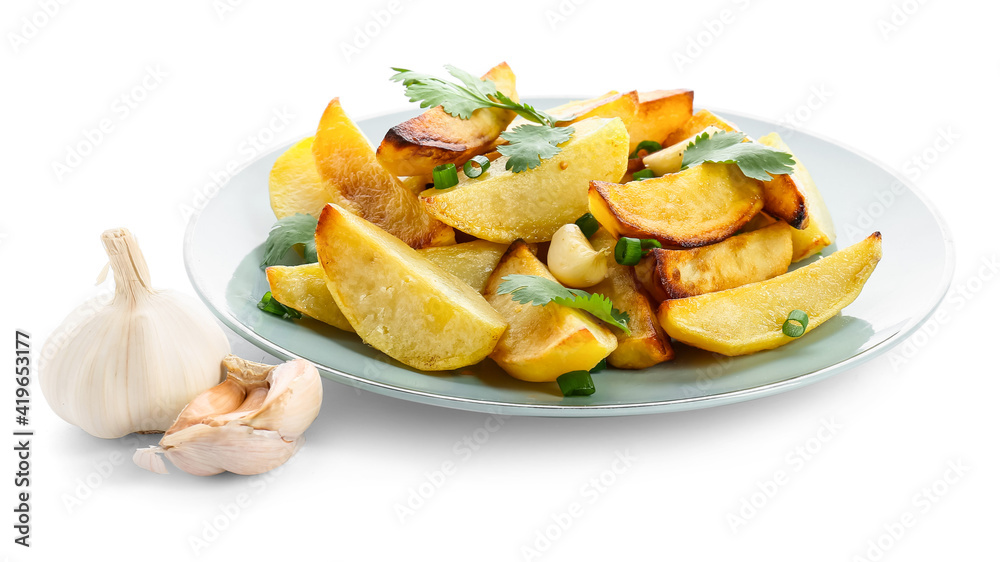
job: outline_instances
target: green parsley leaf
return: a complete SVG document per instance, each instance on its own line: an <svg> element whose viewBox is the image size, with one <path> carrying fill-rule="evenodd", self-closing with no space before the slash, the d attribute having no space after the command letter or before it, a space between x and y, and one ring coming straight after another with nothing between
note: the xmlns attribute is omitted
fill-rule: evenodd
<svg viewBox="0 0 1000 562"><path fill-rule="evenodd" d="M558 145L568 140L574 131L573 127L550 127L539 125L525 125L518 126L501 134L502 138L510 143L498 146L497 149L502 155L507 156L506 169L517 173L540 166L542 160L550 158L561 150Z"/></svg>
<svg viewBox="0 0 1000 562"><path fill-rule="evenodd" d="M601 294L592 294L582 290L566 288L559 283L540 276L514 274L503 277L497 290L497 294L510 294L513 300L522 304L532 304L536 306L543 306L551 302L565 306L583 310L623 330L627 334L631 334L628 326L629 318L628 314L615 309L610 299Z"/></svg>
<svg viewBox="0 0 1000 562"><path fill-rule="evenodd" d="M271 291L267 291L257 305L259 310L287 319L297 319L302 317L302 314L293 308L285 306L274 299Z"/></svg>
<svg viewBox="0 0 1000 562"><path fill-rule="evenodd" d="M744 142L745 134L737 132L718 132L710 136L707 132L700 135L685 149L681 170L706 162L710 162L736 164L745 176L762 181L769 181L773 179L770 174L790 174L796 161L789 154L756 142Z"/></svg>
<svg viewBox="0 0 1000 562"><path fill-rule="evenodd" d="M421 108L441 106L447 114L463 119L469 119L474 111L481 108L495 108L511 110L530 121L551 126L555 121L553 117L528 105L517 102L498 91L494 81L479 78L454 66L446 65L448 72L462 83L458 84L427 74L395 67L391 69L397 72L389 79L404 84L406 94L411 102L418 102Z"/></svg>
<svg viewBox="0 0 1000 562"><path fill-rule="evenodd" d="M279 220L272 226L265 243L265 256L261 264L262 268L278 264L289 250L297 245L302 245L305 263L314 263L318 261L315 242L315 232L318 222L316 218L310 215L298 213Z"/></svg>

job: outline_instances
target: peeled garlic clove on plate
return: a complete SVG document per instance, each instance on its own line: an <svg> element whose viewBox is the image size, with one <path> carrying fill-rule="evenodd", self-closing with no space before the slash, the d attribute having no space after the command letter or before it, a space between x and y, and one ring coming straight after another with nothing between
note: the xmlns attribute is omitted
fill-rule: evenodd
<svg viewBox="0 0 1000 562"><path fill-rule="evenodd" d="M317 368L305 360L294 360L275 366L258 364L229 355L222 362L228 373L226 380L196 397L181 413L157 446L137 450L132 459L138 466L154 472L167 473L166 468L159 454L163 455L179 468L194 475L211 475L226 471L247 475L265 472L282 464L297 451L304 439L301 435L317 416L322 400L322 385Z"/></svg>

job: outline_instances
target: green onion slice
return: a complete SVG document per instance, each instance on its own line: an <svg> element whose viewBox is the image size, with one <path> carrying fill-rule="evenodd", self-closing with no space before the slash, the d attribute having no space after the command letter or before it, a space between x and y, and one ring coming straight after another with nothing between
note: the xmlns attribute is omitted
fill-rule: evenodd
<svg viewBox="0 0 1000 562"><path fill-rule="evenodd" d="M600 225L596 218L589 212L583 215L576 220L575 223L581 230L586 237L589 238L599 229Z"/></svg>
<svg viewBox="0 0 1000 562"><path fill-rule="evenodd" d="M594 394L595 388L590 372L583 370L569 372L559 376L556 380L563 395L566 396L588 396Z"/></svg>
<svg viewBox="0 0 1000 562"><path fill-rule="evenodd" d="M605 370L607 367L607 362L606 358L600 361L597 365L590 370L590 373L596 373Z"/></svg>
<svg viewBox="0 0 1000 562"><path fill-rule="evenodd" d="M802 336L805 332L808 326L808 315L804 311L796 309L790 312L787 319L782 326L782 332L787 336L795 338Z"/></svg>
<svg viewBox="0 0 1000 562"><path fill-rule="evenodd" d="M662 244L658 240L654 239L641 239L640 244L644 254L649 250L656 248L662 248Z"/></svg>
<svg viewBox="0 0 1000 562"><path fill-rule="evenodd" d="M638 264L642 256L642 245L639 239L627 237L622 237L617 242L615 248L615 258L616 262L622 265L631 266Z"/></svg>
<svg viewBox="0 0 1000 562"><path fill-rule="evenodd" d="M456 166L452 163L441 165L435 167L432 172L434 187L437 189L445 189L453 187L459 183Z"/></svg>
<svg viewBox="0 0 1000 562"><path fill-rule="evenodd" d="M644 151L648 154L656 152L662 149L662 145L658 142L650 140L644 140L639 143L633 153L629 155L629 158L637 158L640 151Z"/></svg>
<svg viewBox="0 0 1000 562"><path fill-rule="evenodd" d="M464 163L463 167L463 171L467 177L472 178L479 177L481 174L489 169L490 163L489 159L481 155L477 155ZM474 166L475 163L479 166Z"/></svg>
<svg viewBox="0 0 1000 562"><path fill-rule="evenodd" d="M257 305L258 309L268 313L276 315L286 319L301 318L301 314L296 310L283 305L273 298L271 291L267 291L263 296L261 300Z"/></svg>
<svg viewBox="0 0 1000 562"><path fill-rule="evenodd" d="M632 178L639 181L656 177L653 171L649 169L643 169L633 173Z"/></svg>

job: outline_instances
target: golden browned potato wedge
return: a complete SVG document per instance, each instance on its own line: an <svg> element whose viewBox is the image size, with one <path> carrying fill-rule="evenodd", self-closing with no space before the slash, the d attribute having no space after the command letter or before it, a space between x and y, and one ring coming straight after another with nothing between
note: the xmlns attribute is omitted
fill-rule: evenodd
<svg viewBox="0 0 1000 562"><path fill-rule="evenodd" d="M756 215L741 228L740 233L752 232L773 224L778 221L776 219L768 215L764 211Z"/></svg>
<svg viewBox="0 0 1000 562"><path fill-rule="evenodd" d="M455 240L452 228L436 220L427 214L416 195L409 190L376 160L374 151L360 130L342 109L339 99L335 98L328 106L321 119L313 145L313 152L320 175L330 188L351 204L343 207L375 224L415 248L453 244Z"/></svg>
<svg viewBox="0 0 1000 562"><path fill-rule="evenodd" d="M731 122L722 118L708 110L702 109L692 115L690 119L681 127L669 135L664 145L672 145L697 134L703 131L710 126L729 132L740 131L739 127Z"/></svg>
<svg viewBox="0 0 1000 562"><path fill-rule="evenodd" d="M435 166L450 163L462 164L473 156L492 150L499 136L517 115L512 111L495 108L483 108L475 110L469 119L464 120L448 114L439 106L388 130L377 151L377 158L387 170L398 176L430 175ZM482 78L492 80L499 91L518 102L515 75L505 61L488 71Z"/></svg>
<svg viewBox="0 0 1000 562"><path fill-rule="evenodd" d="M315 319L345 331L355 332L338 307L327 287L327 278L319 262L296 266L272 266L265 269L272 297L283 305L290 307Z"/></svg>
<svg viewBox="0 0 1000 562"><path fill-rule="evenodd" d="M270 203L275 216L280 219L299 213L311 215L318 218L322 209L327 203L334 202L344 205L349 203L337 192L329 189L317 170L312 150L314 137L308 137L298 142L281 155L273 164L269 179L269 189Z"/></svg>
<svg viewBox="0 0 1000 562"><path fill-rule="evenodd" d="M813 330L855 300L882 257L881 236L877 231L865 240L809 265L771 279L727 290L681 299L663 301L658 311L658 317L667 334L681 342L709 351L731 356L747 354L777 347L795 340L783 333L782 326L791 310L802 310L808 315L807 332Z"/></svg>
<svg viewBox="0 0 1000 562"><path fill-rule="evenodd" d="M656 238L666 247L696 247L717 242L733 234L762 209L761 182L745 177L736 165L705 163L674 174L623 184L592 181L589 194L590 211L604 227L618 237Z"/></svg>
<svg viewBox="0 0 1000 562"><path fill-rule="evenodd" d="M483 240L477 240L448 246L420 249L419 253L428 260L461 279L478 292L483 292L488 279L507 249L507 245L494 243Z"/></svg>
<svg viewBox="0 0 1000 562"><path fill-rule="evenodd" d="M642 282L658 300L683 298L731 288L771 278L786 272L791 262L792 254L791 227L783 222L776 222L767 227L731 237L715 244L687 250L655 249L643 259L652 266L636 268L636 274L648 275Z"/></svg>
<svg viewBox="0 0 1000 562"><path fill-rule="evenodd" d="M519 238L531 242L547 241L559 227L574 221L587 211L587 188L590 180L616 181L623 176L627 162L628 138L626 129L620 119L591 118L574 124L575 132L569 140L561 145L561 152L545 160L536 168L517 173L505 169L507 157L501 157L494 161L487 172L474 179L465 178L455 187L443 190L429 189L420 196L425 206L432 216L462 231L481 239L508 244Z"/></svg>
<svg viewBox="0 0 1000 562"><path fill-rule="evenodd" d="M836 241L836 233L832 218L820 192L809 172L799 158L793 154L777 133L771 133L760 138L758 142L793 155L795 162L793 173L787 176L793 182L804 199L804 214L808 219L803 229L792 232L793 250L793 262L799 261L820 251Z"/></svg>
<svg viewBox="0 0 1000 562"><path fill-rule="evenodd" d="M628 314L630 335L615 327L610 328L617 336L618 346L607 358L608 363L614 367L622 369L644 369L671 359L674 355L668 339L660 327L653 307L637 281L632 267L624 266L614 260L614 247L618 239L602 228L589 239L595 250L607 252L608 273L605 280L587 290L592 293L602 294L611 300L615 308Z"/></svg>
<svg viewBox="0 0 1000 562"><path fill-rule="evenodd" d="M638 99L639 105L636 117L628 127L630 138L630 153L634 151L639 143L644 140L650 140L663 144L668 137L683 126L692 117L693 91L684 89L660 90L638 93Z"/></svg>
<svg viewBox="0 0 1000 562"><path fill-rule="evenodd" d="M690 144L695 141L697 136L703 133L713 134L721 130L714 126L710 126L705 129L696 133L689 137L678 142L646 156L642 160L644 166L652 171L658 176L679 172L683 164L683 156L685 151Z"/></svg>
<svg viewBox="0 0 1000 562"><path fill-rule="evenodd" d="M563 126L578 122L592 117L609 118L621 118L627 129L638 114L639 102L638 93L634 91L623 93L613 91L595 98L571 102L545 111L557 119L556 126Z"/></svg>
<svg viewBox="0 0 1000 562"><path fill-rule="evenodd" d="M542 306L516 303L509 294L498 295L497 290L504 277L513 274L535 275L555 281L553 276L523 241L516 241L509 248L488 281L485 294L487 300L508 323L509 327L490 356L502 368L513 377L530 382L555 381L558 376L574 370L590 370L617 347L617 338L608 328L585 312L553 303Z"/></svg>
<svg viewBox="0 0 1000 562"><path fill-rule="evenodd" d="M351 325L366 343L409 366L425 370L450 370L477 363L490 354L506 328L506 323L482 296L460 279L435 265L397 238L337 205L332 204L323 209L316 232L317 253L329 281L328 288L337 305Z"/></svg>
<svg viewBox="0 0 1000 562"><path fill-rule="evenodd" d="M329 282L320 263L313 263L295 266L270 266L266 271L272 297L282 304L295 309L315 319L346 331L354 331L334 300L328 288ZM479 240L450 246L424 248L418 251L422 256L463 281L478 292L482 292L488 279L507 247L499 244Z"/></svg>

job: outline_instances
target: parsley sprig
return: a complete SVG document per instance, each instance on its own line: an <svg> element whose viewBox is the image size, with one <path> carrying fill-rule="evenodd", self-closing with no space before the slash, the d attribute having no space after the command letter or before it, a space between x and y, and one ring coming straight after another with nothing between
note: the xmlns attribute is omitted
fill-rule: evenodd
<svg viewBox="0 0 1000 562"><path fill-rule="evenodd" d="M501 138L510 144L498 146L498 151L508 158L506 168L516 173L537 167L545 159L550 158L560 151L559 145L569 139L573 132L573 127L556 127L554 117L525 103L516 102L500 91L492 80L482 79L451 65L445 65L446 70L459 82L453 82L430 75L396 67L391 68L397 72L389 79L403 84L408 99L423 108L439 106L448 114L461 119L469 119L475 110L485 108L498 108L512 111L534 124L523 124L501 134Z"/></svg>
<svg viewBox="0 0 1000 562"><path fill-rule="evenodd" d="M504 277L497 290L497 294L510 294L513 300L522 304L532 304L536 306L543 306L551 302L564 306L581 309L610 324L622 329L626 334L631 334L628 327L629 315L614 308L610 298L598 293L591 294L584 290L567 288L559 283L543 277L530 275L512 274Z"/></svg>
<svg viewBox="0 0 1000 562"><path fill-rule="evenodd" d="M261 268L279 264L289 250L298 245L302 245L305 263L314 263L318 261L315 239L315 232L318 222L316 218L310 215L300 213L280 219L272 226L265 243L265 255L261 264Z"/></svg>
<svg viewBox="0 0 1000 562"><path fill-rule="evenodd" d="M736 164L745 176L762 181L769 181L773 179L770 174L778 175L792 173L795 162L790 154L756 142L743 142L746 136L739 132L718 132L712 135L705 133L698 135L694 141L687 146L683 155L682 170L706 162Z"/></svg>

